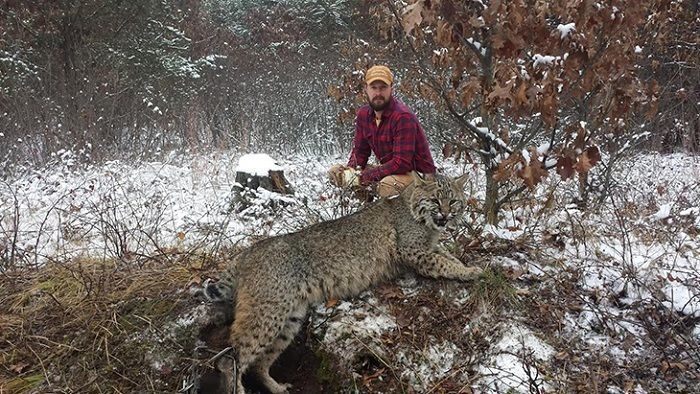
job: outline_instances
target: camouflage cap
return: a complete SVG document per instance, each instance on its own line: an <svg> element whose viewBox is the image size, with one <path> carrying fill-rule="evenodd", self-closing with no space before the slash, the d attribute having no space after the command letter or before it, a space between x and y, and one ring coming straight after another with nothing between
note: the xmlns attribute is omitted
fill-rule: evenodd
<svg viewBox="0 0 700 394"><path fill-rule="evenodd" d="M381 65L375 65L368 70L365 75L365 81L368 85L377 80L384 82L388 85L392 85L393 81L393 75L391 71L388 67Z"/></svg>

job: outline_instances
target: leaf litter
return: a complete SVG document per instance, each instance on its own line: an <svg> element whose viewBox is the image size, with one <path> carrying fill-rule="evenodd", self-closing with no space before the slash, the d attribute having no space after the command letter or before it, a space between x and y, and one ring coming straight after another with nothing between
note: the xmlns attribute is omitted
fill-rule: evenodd
<svg viewBox="0 0 700 394"><path fill-rule="evenodd" d="M639 156L621 167L612 201L589 211L570 205L566 188L551 199L548 183L558 181L551 176L531 191L534 203L513 205L498 226L488 227L477 216L468 216L469 233L446 240L453 249L463 248L462 259L486 267L489 274L471 285L410 276L368 291L355 298L316 308L306 330L307 360L325 353L341 387L364 392L590 392L591 387L608 392L695 392L698 388L700 321L698 246L700 230L697 157L650 155ZM336 158L293 158L279 162L298 192L293 198L260 192L248 212L234 213L229 199L237 156L218 154L207 157L174 157L168 162L133 165L111 162L101 167L78 168L61 164L9 180L2 193L14 192L23 211L15 256L25 265L2 273L9 278L0 285L2 386L21 393L60 389L94 392L111 388L123 391L171 391L180 386L187 373L201 318L191 314L201 307L185 289L215 275L231 253L257 240L352 212L360 205L326 184L325 171ZM447 159L441 164L448 173L457 174L461 167ZM484 175L469 168L477 185ZM484 198L477 186L472 197L478 202ZM0 208L7 214L11 205L3 204ZM100 229L95 223L112 224Z"/></svg>

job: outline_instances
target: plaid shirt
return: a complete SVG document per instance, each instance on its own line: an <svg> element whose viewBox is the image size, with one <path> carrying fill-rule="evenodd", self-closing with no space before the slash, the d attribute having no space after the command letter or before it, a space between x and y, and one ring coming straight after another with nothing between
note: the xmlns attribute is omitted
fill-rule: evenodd
<svg viewBox="0 0 700 394"><path fill-rule="evenodd" d="M382 111L382 118L378 127L375 122L375 112L368 104L357 110L354 146L348 162L348 166L362 168L361 181L364 184L380 180L386 176L396 174L404 174L414 170L426 174L431 174L436 172L426 136L415 115L410 111L406 105L392 96L388 107ZM381 164L377 167L365 169L371 152L375 154Z"/></svg>

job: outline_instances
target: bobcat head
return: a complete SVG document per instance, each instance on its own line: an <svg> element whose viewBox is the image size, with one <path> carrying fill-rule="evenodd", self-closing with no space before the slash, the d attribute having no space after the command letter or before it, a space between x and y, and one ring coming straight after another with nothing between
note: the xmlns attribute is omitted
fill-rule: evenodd
<svg viewBox="0 0 700 394"><path fill-rule="evenodd" d="M467 174L452 179L440 174L436 174L434 180L425 179L419 176L414 176L414 181L415 185L410 196L410 204L412 216L418 221L433 229L438 230L444 229L447 224L462 214L465 206L466 200L464 193L464 186L467 180Z"/></svg>

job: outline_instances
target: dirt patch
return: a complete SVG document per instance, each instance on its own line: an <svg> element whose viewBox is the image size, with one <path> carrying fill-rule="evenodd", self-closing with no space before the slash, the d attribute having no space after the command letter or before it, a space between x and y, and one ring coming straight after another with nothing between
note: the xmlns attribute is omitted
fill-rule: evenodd
<svg viewBox="0 0 700 394"><path fill-rule="evenodd" d="M330 393L337 392L335 371L330 369L324 354L313 348L313 340L306 335L307 330L305 328L281 355L271 368L270 373L273 378L281 383L292 383L290 394L299 393ZM210 370L202 374L199 393L208 393L223 392L223 378L217 370ZM217 327L205 329L202 333L202 338L211 349L221 349L226 347L227 327ZM263 394L269 393L256 378L253 374L244 374L244 385L247 392Z"/></svg>

